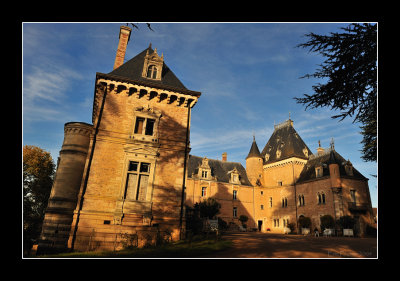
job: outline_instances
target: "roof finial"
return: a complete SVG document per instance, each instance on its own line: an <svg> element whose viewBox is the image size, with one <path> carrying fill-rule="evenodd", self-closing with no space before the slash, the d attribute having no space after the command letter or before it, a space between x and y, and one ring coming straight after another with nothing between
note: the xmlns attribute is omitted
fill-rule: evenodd
<svg viewBox="0 0 400 281"><path fill-rule="evenodd" d="M255 141L255 132L253 130L253 141Z"/></svg>
<svg viewBox="0 0 400 281"><path fill-rule="evenodd" d="M330 146L331 146L331 150L334 150L334 139L332 136Z"/></svg>
<svg viewBox="0 0 400 281"><path fill-rule="evenodd" d="M321 146L320 140L319 139L318 142L320 148Z"/></svg>
<svg viewBox="0 0 400 281"><path fill-rule="evenodd" d="M289 121L290 119L290 110L289 112Z"/></svg>
<svg viewBox="0 0 400 281"><path fill-rule="evenodd" d="M151 49L152 47L152 43L150 42L148 49Z"/></svg>

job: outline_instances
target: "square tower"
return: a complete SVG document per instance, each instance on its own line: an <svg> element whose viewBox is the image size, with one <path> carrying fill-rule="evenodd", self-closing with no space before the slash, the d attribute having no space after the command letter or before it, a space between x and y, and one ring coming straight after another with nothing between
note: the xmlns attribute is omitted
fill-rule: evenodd
<svg viewBox="0 0 400 281"><path fill-rule="evenodd" d="M188 90L165 64L163 56L158 56L157 51L152 49L150 43L149 47L130 60L116 68L108 74L96 73L95 88L92 119L94 130L90 143L85 169L72 224L68 246L76 250L114 249L126 234L138 235L139 240L155 239L155 233L167 235L174 240L179 238L180 231L183 226L182 218L183 210L182 200L185 177L185 168L189 150L190 111L200 96L200 92Z"/></svg>

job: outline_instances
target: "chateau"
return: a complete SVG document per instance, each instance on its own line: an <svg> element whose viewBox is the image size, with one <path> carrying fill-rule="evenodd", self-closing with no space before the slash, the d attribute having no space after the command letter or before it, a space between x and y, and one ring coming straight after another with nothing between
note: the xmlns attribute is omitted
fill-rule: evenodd
<svg viewBox="0 0 400 281"><path fill-rule="evenodd" d="M277 126L261 153L254 138L246 162L246 169L240 163L229 162L224 152L221 161L190 155L190 128L191 110L201 96L200 92L187 89L164 62L164 56L150 46L123 64L131 29L127 26L120 26L119 43L113 70L108 74L96 73L93 103L92 124L77 122L66 123L64 129L64 139L57 165L56 175L47 208L38 249L38 253L73 250L116 249L124 234L140 234L139 244L143 245L145 239L156 241L158 235L166 235L173 240L181 239L185 228L185 207L210 197L216 198L221 205L220 217L228 223L238 225L240 215L246 215L249 219L247 225L261 231L284 232L288 224L302 216L311 217L314 228L320 226L320 216L330 214L336 219L347 214L356 218L359 232L363 233L367 224L371 224L373 219L368 180L363 176L331 146L328 150L318 146L314 155L297 133L290 119Z"/></svg>

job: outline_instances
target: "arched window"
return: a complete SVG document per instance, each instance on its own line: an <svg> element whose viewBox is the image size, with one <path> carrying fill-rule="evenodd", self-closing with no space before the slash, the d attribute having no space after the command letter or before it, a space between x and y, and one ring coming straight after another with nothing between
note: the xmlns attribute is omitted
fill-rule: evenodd
<svg viewBox="0 0 400 281"><path fill-rule="evenodd" d="M320 193L317 193L318 200L318 204L321 204L322 202L322 198Z"/></svg>
<svg viewBox="0 0 400 281"><path fill-rule="evenodd" d="M321 196L322 198L322 204L325 204L325 195L323 192Z"/></svg>
<svg viewBox="0 0 400 281"><path fill-rule="evenodd" d="M147 78L149 78L156 79L157 75L157 67L156 69L155 65L151 65L148 67L147 74Z"/></svg>

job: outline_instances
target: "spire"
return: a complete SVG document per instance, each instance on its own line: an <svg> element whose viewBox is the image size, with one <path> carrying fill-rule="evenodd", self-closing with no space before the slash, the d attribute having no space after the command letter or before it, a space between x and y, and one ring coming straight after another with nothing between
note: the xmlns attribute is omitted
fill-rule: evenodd
<svg viewBox="0 0 400 281"><path fill-rule="evenodd" d="M246 159L252 157L257 157L261 158L261 155L258 147L255 140L255 136L253 132L253 140L252 145L249 152L248 157L247 155Z"/></svg>
<svg viewBox="0 0 400 281"><path fill-rule="evenodd" d="M330 157L328 163L329 164L338 164L338 162L336 158L335 153L333 149L331 149L330 152Z"/></svg>

